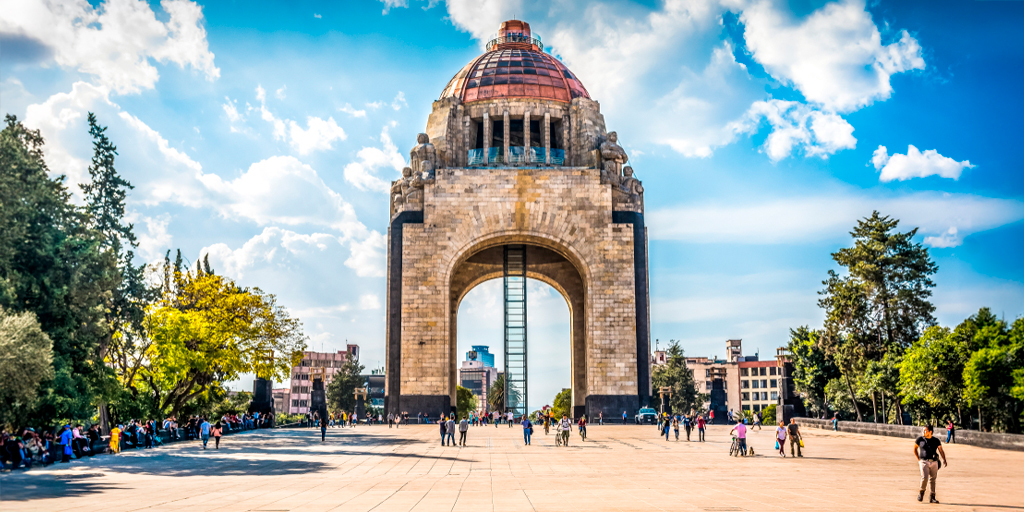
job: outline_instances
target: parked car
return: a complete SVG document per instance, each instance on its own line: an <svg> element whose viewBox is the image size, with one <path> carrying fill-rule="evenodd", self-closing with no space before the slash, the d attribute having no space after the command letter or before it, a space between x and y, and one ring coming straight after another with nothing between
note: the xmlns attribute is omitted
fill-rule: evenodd
<svg viewBox="0 0 1024 512"><path fill-rule="evenodd" d="M641 408L635 417L636 424L653 424L657 423L657 413L655 409L651 408Z"/></svg>

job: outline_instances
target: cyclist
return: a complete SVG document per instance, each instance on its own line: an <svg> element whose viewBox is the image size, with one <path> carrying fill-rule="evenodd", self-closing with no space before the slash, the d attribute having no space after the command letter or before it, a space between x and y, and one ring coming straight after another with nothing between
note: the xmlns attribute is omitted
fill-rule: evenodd
<svg viewBox="0 0 1024 512"><path fill-rule="evenodd" d="M738 443L738 454L743 454L741 455L746 456L747 449L746 444L746 435L747 427L742 423L737 423L730 432L730 434L735 433Z"/></svg>
<svg viewBox="0 0 1024 512"><path fill-rule="evenodd" d="M578 427L579 433L583 441L585 441L587 432L586 430L587 424L586 416L585 415L580 418L578 423Z"/></svg>

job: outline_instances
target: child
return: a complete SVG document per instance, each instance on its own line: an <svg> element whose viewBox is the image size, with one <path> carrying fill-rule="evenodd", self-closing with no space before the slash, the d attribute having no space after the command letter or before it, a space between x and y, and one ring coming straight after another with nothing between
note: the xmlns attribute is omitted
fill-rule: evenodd
<svg viewBox="0 0 1024 512"><path fill-rule="evenodd" d="M218 421L212 430L212 434L215 440L215 449L219 449L219 442L222 435L222 424Z"/></svg>

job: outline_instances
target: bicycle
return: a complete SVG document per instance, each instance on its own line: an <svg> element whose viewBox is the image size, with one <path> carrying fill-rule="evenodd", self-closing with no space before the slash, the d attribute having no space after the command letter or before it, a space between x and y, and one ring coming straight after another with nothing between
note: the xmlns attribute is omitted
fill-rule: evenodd
<svg viewBox="0 0 1024 512"><path fill-rule="evenodd" d="M729 456L746 456L746 450L741 448L740 441L738 437L732 435L732 441L729 452Z"/></svg>

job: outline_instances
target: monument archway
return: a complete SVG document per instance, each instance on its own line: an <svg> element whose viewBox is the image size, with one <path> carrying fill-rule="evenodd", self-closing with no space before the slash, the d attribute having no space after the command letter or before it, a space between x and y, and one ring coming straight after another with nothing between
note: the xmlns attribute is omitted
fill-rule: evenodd
<svg viewBox="0 0 1024 512"><path fill-rule="evenodd" d="M571 365L574 415L618 417L625 410L631 415L650 398L647 242L643 216L643 187L633 175L615 132L606 132L603 115L582 84L560 61L543 52L543 45L523 21L506 21L486 52L458 72L433 106L426 132L419 135L402 178L392 183L388 248L387 373L385 406L389 412L434 417L454 412L457 382L457 320L459 302L471 288L485 281L506 275L507 251L523 251L522 276L547 282L565 297L571 310ZM506 337L510 301L506 295Z"/></svg>
<svg viewBox="0 0 1024 512"><path fill-rule="evenodd" d="M529 237L523 236L513 244L493 245L483 241L476 251L461 259L452 270L450 284L450 337L453 349L457 346L459 306L467 294L475 287L487 281L503 278L505 273L504 245L522 246L526 254L526 278L538 280L549 285L563 297L568 305L570 330L570 384L574 417L579 417L585 413L587 386L585 293L584 280L577 266L568 258L551 249L538 245L531 245L525 242ZM456 350L450 359L450 374L454 380L448 384L453 391L458 383L458 354ZM454 392L450 397L451 403L456 403Z"/></svg>

